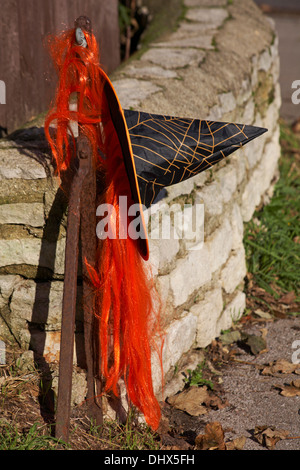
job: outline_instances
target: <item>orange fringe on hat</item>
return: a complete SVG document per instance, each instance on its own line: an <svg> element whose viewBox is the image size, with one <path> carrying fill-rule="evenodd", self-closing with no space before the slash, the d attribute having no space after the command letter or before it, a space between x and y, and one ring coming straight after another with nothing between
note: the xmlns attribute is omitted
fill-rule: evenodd
<svg viewBox="0 0 300 470"><path fill-rule="evenodd" d="M160 421L160 408L153 390L151 368L151 352L154 346L154 339L159 329L159 312L155 313L155 308L160 302L153 302L153 285L135 241L130 238L123 239L117 237L99 241L95 268L87 264L91 281L95 289L95 314L98 319L99 331L95 332L99 344L100 358L99 363L100 372L104 379L104 392L111 392L118 396L118 382L120 378L124 379L129 400L144 414L146 421L153 429L157 429ZM105 189L102 196L103 202L113 205L115 212L115 225L110 226L116 235L119 233L119 196L127 196L129 205L133 203L118 136L111 120L103 89L105 77L99 63L98 47L95 38L92 34L86 34L87 48L78 46L75 41L75 29L50 39L49 44L51 55L59 75L59 80L55 102L45 121L45 135L50 145L56 164L58 174L69 167L76 153L76 141L70 125L70 121L77 121L81 133L87 137L92 147L95 169L105 175ZM73 92L78 94L77 112L70 110L70 96ZM55 137L50 136L49 127L54 120L56 127Z"/></svg>

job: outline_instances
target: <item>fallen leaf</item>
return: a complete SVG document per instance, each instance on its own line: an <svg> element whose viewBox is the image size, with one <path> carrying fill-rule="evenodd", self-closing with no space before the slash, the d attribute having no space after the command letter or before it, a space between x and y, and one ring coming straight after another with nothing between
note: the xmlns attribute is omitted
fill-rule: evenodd
<svg viewBox="0 0 300 470"><path fill-rule="evenodd" d="M228 400L226 400L223 402L221 398L216 395L209 395L209 396L205 401L205 405L216 410L219 409L223 409L228 406L229 406L229 404Z"/></svg>
<svg viewBox="0 0 300 470"><path fill-rule="evenodd" d="M228 345L241 340L241 334L238 330L234 330L229 332L224 333L220 336L220 340L221 340L223 344L227 344Z"/></svg>
<svg viewBox="0 0 300 470"><path fill-rule="evenodd" d="M206 386L200 387L192 386L187 389L173 396L168 398L167 401L170 405L177 409L184 411L189 414L193 416L199 416L207 413L208 411L207 407L202 406L209 397L208 391Z"/></svg>
<svg viewBox="0 0 300 470"><path fill-rule="evenodd" d="M267 319L271 319L273 318L271 314L260 309L257 309L254 311L255 315L259 316L260 318Z"/></svg>
<svg viewBox="0 0 300 470"><path fill-rule="evenodd" d="M300 379L292 381L290 384L286 384L282 386L281 385L277 385L276 388L282 389L281 390L280 394L283 396L288 397L300 396Z"/></svg>
<svg viewBox="0 0 300 470"><path fill-rule="evenodd" d="M294 302L296 298L296 295L294 291L291 291L284 295L279 299L279 302L286 304L290 304Z"/></svg>
<svg viewBox="0 0 300 470"><path fill-rule="evenodd" d="M182 450L177 446L163 446L162 450Z"/></svg>
<svg viewBox="0 0 300 470"><path fill-rule="evenodd" d="M296 374L300 373L300 364L294 364L284 359L279 359L271 363L262 370L262 375L274 375L279 373L286 374L296 373Z"/></svg>
<svg viewBox="0 0 300 470"><path fill-rule="evenodd" d="M256 426L254 430L254 436L259 443L264 446L271 450L275 447L276 443L281 440L286 439L289 434L289 431L283 430L278 430L274 427L262 426Z"/></svg>
<svg viewBox="0 0 300 470"><path fill-rule="evenodd" d="M300 120L299 118L295 120L292 125L292 131L295 133L300 133Z"/></svg>
<svg viewBox="0 0 300 470"><path fill-rule="evenodd" d="M250 350L253 355L257 355L266 350L266 343L265 339L261 336L250 334L243 333L242 340L243 338L243 343L247 345L250 349Z"/></svg>
<svg viewBox="0 0 300 470"><path fill-rule="evenodd" d="M231 441L226 442L226 450L241 450L243 449L246 442L246 438L245 436L241 436Z"/></svg>
<svg viewBox="0 0 300 470"><path fill-rule="evenodd" d="M205 434L200 434L196 437L195 442L195 446L197 450L226 450L224 439L224 432L222 426L219 422L212 422L206 424L205 429Z"/></svg>

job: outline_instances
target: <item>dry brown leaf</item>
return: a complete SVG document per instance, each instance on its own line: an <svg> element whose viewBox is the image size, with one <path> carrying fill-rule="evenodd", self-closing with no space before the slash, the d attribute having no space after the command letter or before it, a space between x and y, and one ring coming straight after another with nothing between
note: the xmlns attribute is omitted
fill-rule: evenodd
<svg viewBox="0 0 300 470"><path fill-rule="evenodd" d="M282 440L287 438L289 434L289 431L277 429L275 427L261 426L256 426L254 432L254 436L259 443L264 446L271 450L274 449L275 446L278 441Z"/></svg>
<svg viewBox="0 0 300 470"><path fill-rule="evenodd" d="M224 439L224 432L222 426L219 422L212 422L206 424L205 429L205 434L200 434L196 437L195 442L195 446L197 450L226 450L226 447Z"/></svg>
<svg viewBox="0 0 300 470"><path fill-rule="evenodd" d="M275 386L281 390L280 394L283 396L288 397L300 396L300 379L292 381L290 384L283 385L283 386L279 385Z"/></svg>
<svg viewBox="0 0 300 470"><path fill-rule="evenodd" d="M177 409L184 411L189 414L193 416L197 416L205 414L209 411L205 406L202 406L209 397L208 391L206 386L202 387L192 386L187 389L173 396L168 398L167 401L170 405Z"/></svg>
<svg viewBox="0 0 300 470"><path fill-rule="evenodd" d="M262 375L272 375L280 373L285 374L297 373L296 374L300 373L300 364L294 364L284 359L279 359L271 363L262 370Z"/></svg>
<svg viewBox="0 0 300 470"><path fill-rule="evenodd" d="M263 310L259 308L254 311L255 315L256 315L263 319L272 319L272 315L268 312L264 311Z"/></svg>
<svg viewBox="0 0 300 470"><path fill-rule="evenodd" d="M287 305L288 305L294 302L296 298L296 295L294 291L292 291L283 295L279 300L279 302L283 303Z"/></svg>
<svg viewBox="0 0 300 470"><path fill-rule="evenodd" d="M243 338L242 338L244 343L249 347L252 354L254 355L258 355L266 351L266 341L264 337L256 335L243 333Z"/></svg>
<svg viewBox="0 0 300 470"><path fill-rule="evenodd" d="M299 118L295 120L292 125L292 131L295 133L300 133L300 118Z"/></svg>
<svg viewBox="0 0 300 470"><path fill-rule="evenodd" d="M241 450L243 449L246 442L246 438L245 436L241 436L231 441L226 442L226 450Z"/></svg>
<svg viewBox="0 0 300 470"><path fill-rule="evenodd" d="M210 395L206 401L205 399L205 405L211 408L216 409L223 409L228 406L229 406L229 404L228 400L222 401L222 399L216 395Z"/></svg>

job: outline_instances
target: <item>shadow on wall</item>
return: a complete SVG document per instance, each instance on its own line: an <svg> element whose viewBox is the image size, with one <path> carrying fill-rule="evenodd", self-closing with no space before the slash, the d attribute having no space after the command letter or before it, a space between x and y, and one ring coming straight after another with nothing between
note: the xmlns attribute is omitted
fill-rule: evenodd
<svg viewBox="0 0 300 470"><path fill-rule="evenodd" d="M41 245L38 264L34 279L36 287L31 319L28 323L28 328L30 335L29 349L34 352L34 361L41 375L39 397L41 413L46 422L53 423L55 415L55 400L52 385L52 372L44 354L45 350L47 333L46 329L50 312L50 294L52 282L55 278L55 268L57 245L60 235L62 222L67 211L68 203L68 197L74 172L70 171L65 172L62 176L61 183L57 191L46 220L41 237ZM20 154L34 159L43 165L49 179L51 175L50 150L44 134L44 129L35 127L16 131L8 137L17 145ZM85 359L82 355L82 349L75 340L75 346L78 350L77 354L78 364L83 368ZM80 311L81 299L80 288L77 299Z"/></svg>

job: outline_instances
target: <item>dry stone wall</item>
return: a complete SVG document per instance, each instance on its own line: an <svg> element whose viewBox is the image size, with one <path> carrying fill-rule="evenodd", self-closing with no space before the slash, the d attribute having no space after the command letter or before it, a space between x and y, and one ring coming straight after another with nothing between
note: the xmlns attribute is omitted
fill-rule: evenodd
<svg viewBox="0 0 300 470"><path fill-rule="evenodd" d="M112 78L123 107L166 115L252 124L268 128L268 132L207 171L191 179L166 189L158 202L144 215L149 216L150 260L163 303L163 319L166 338L163 353L164 372L167 380L192 351L206 346L245 311L243 286L246 269L243 241L243 223L250 220L257 205L269 201L277 174L277 165L280 154L278 121L280 104L278 43L272 22L262 14L251 0L184 0L185 13L175 31L154 43L115 72ZM33 351L35 355L43 353L47 361L56 364L59 357L60 326L64 268L64 252L66 229L66 199L52 170L42 126L18 131L12 140L0 140L0 337L5 341L15 340L23 349ZM196 218L197 235L195 240L178 236L180 226L176 225L183 213L187 224L191 222L196 207L200 208ZM170 238L157 237L161 215L172 220L175 235ZM80 303L78 308L75 360L80 366L82 337ZM153 357L153 373L155 388L159 392L160 374L157 359ZM77 400L81 400L85 394L83 389Z"/></svg>

